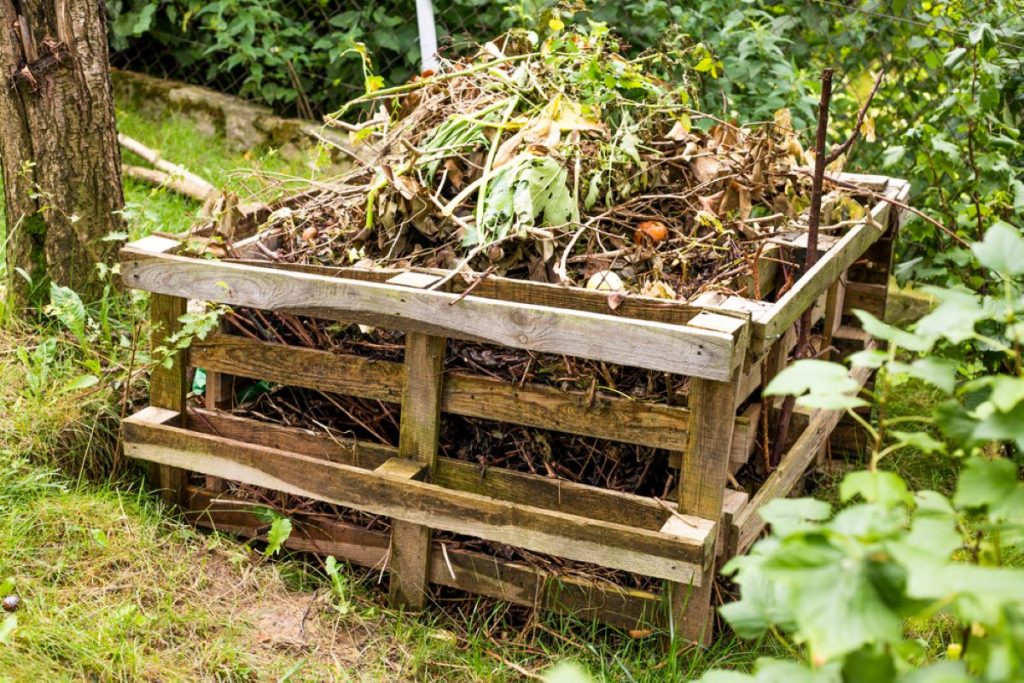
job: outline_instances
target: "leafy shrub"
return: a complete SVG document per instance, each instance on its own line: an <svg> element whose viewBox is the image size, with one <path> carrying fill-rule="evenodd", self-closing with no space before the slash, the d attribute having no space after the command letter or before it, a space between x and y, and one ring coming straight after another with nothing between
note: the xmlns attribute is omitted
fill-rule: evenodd
<svg viewBox="0 0 1024 683"><path fill-rule="evenodd" d="M1020 342L1024 332L1024 239L1012 227L1000 223L987 231L983 241L970 246L975 268L994 278L993 294L978 294L960 289L932 288L941 303L909 331L897 329L860 312L866 330L890 343L887 351L869 350L851 356L851 364L880 370L873 401L883 407L891 387L911 376L929 383L947 397L927 415L890 417L879 409L875 425L863 424L873 445L868 469L847 474L839 488L844 507L835 512L828 503L812 499L776 499L760 510L773 529L749 553L725 566L742 588L742 600L722 607L722 614L741 636L753 638L770 634L791 645L798 661L759 660L754 673L714 672L705 676L702 683L767 683L775 681L937 683L941 681L1012 682L1024 678L1024 569L1019 568L1024 539L1024 483L1019 475L1024 442L1024 366ZM844 386L845 367L821 361L799 361L778 375L766 391L770 394L794 394L809 407L854 408L867 403ZM901 475L884 469L893 454L905 448L954 458L960 473L952 496L930 490L911 492ZM1011 371L1000 374L971 373L961 354L974 352L970 343L983 344L1008 358ZM930 622L938 625L939 637L929 642L906 635L908 627Z"/></svg>

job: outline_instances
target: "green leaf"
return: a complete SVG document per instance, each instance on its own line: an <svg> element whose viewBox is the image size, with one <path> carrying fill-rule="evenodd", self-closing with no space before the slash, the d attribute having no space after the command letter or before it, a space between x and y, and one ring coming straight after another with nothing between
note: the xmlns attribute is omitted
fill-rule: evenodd
<svg viewBox="0 0 1024 683"><path fill-rule="evenodd" d="M90 374L85 374L77 377L68 382L64 387L64 391L71 392L78 391L92 387L99 383L99 379L97 376Z"/></svg>
<svg viewBox="0 0 1024 683"><path fill-rule="evenodd" d="M914 327L916 333L922 337L934 339L944 338L957 345L973 337L975 325L988 317L980 297L973 292L933 287L924 287L923 291L939 299L939 303L931 312L920 319Z"/></svg>
<svg viewBox="0 0 1024 683"><path fill-rule="evenodd" d="M908 445L915 448L924 454L943 453L946 451L946 445L929 434L921 431L908 432L898 431L891 431L891 435L896 438L898 442Z"/></svg>
<svg viewBox="0 0 1024 683"><path fill-rule="evenodd" d="M7 645L11 643L18 624L17 615L11 614L6 617L2 623L0 623L0 645Z"/></svg>
<svg viewBox="0 0 1024 683"><path fill-rule="evenodd" d="M909 374L930 384L948 394L952 394L955 388L955 381L958 365L953 361L931 356L916 360L909 365Z"/></svg>
<svg viewBox="0 0 1024 683"><path fill-rule="evenodd" d="M913 503L913 499L904 480L895 473L883 471L856 471L845 476L840 486L840 497L843 502L847 502L858 496L869 502L876 502L888 506L903 504L909 505Z"/></svg>
<svg viewBox="0 0 1024 683"><path fill-rule="evenodd" d="M758 513L767 524L771 525L774 533L780 536L785 536L810 527L809 522L818 522L826 520L831 516L831 506L825 502L810 498L802 498L794 499L778 498L770 501L759 509Z"/></svg>
<svg viewBox="0 0 1024 683"><path fill-rule="evenodd" d="M50 303L46 308L47 313L54 316L69 329L80 343L87 344L85 329L87 317L85 308L78 294L69 288L61 286L51 281L50 288Z"/></svg>
<svg viewBox="0 0 1024 683"><path fill-rule="evenodd" d="M955 506L967 508L977 508L997 505L1013 495L1018 485L1018 477L1017 466L1010 460L999 458L991 460L979 457L972 457L967 461L961 474L953 500Z"/></svg>
<svg viewBox="0 0 1024 683"><path fill-rule="evenodd" d="M920 669L911 671L900 678L900 683L975 683L976 679L969 674L963 662L944 661Z"/></svg>
<svg viewBox="0 0 1024 683"><path fill-rule="evenodd" d="M7 576L0 584L0 599L14 592L16 585L16 580L14 576Z"/></svg>
<svg viewBox="0 0 1024 683"><path fill-rule="evenodd" d="M853 408L866 405L865 401L854 395L860 388L856 380L850 377L844 366L826 361L805 359L796 361L781 372L771 381L765 391L765 395L796 395L799 404L814 408L837 409Z"/></svg>
<svg viewBox="0 0 1024 683"><path fill-rule="evenodd" d="M542 677L545 683L594 683L594 680L580 664L566 661L557 664L546 672Z"/></svg>
<svg viewBox="0 0 1024 683"><path fill-rule="evenodd" d="M868 312L859 310L853 312L861 322L863 329L874 337L888 341L904 349L911 351L924 352L931 348L933 341L921 335L905 331L883 322Z"/></svg>
<svg viewBox="0 0 1024 683"><path fill-rule="evenodd" d="M272 556L280 552L284 544L290 536L292 531L292 523L290 519L280 514L271 522L271 526L267 534L267 546L264 552L265 556Z"/></svg>
<svg viewBox="0 0 1024 683"><path fill-rule="evenodd" d="M1015 276L1024 274L1024 240L1017 229L1004 221L998 221L986 231L983 241L972 245L972 250L977 259L985 266L1005 276Z"/></svg>

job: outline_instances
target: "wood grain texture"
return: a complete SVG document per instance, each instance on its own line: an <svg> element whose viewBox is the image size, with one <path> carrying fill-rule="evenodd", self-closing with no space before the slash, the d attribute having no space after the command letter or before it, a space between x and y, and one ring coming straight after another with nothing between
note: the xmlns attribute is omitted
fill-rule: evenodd
<svg viewBox="0 0 1024 683"><path fill-rule="evenodd" d="M435 469L437 457L444 358L447 343L444 338L409 332L405 337L404 379L400 420L399 457L417 463L429 473ZM420 610L426 603L429 586L431 539L431 527L395 518L392 522L390 592L393 603L406 607ZM386 464L376 472L382 472Z"/></svg>
<svg viewBox="0 0 1024 683"><path fill-rule="evenodd" d="M432 481L439 486L483 495L504 500L643 529L658 530L669 514L663 505L653 499L496 467L482 470L477 464L439 456ZM336 441L323 434L265 423L245 418L202 410L190 410L190 421L192 428L202 432L373 470L397 454L397 449L358 441Z"/></svg>
<svg viewBox="0 0 1024 683"><path fill-rule="evenodd" d="M186 392L187 349L171 353L169 368L163 363L154 364L150 380L150 405L174 411L180 415L184 415ZM170 347L169 339L181 329L179 319L186 313L187 299L159 294L153 294L150 301L151 336L154 350L159 347ZM164 464L155 464L150 467L150 475L165 503L175 506L183 504L184 486L187 481L187 472ZM168 243L162 247L171 248ZM163 354L156 357L163 358Z"/></svg>
<svg viewBox="0 0 1024 683"><path fill-rule="evenodd" d="M615 308L610 305L612 293L581 288L507 278L490 275L482 280L472 276L468 281L461 277L450 280L447 291L460 293L472 286L474 296L531 305L579 310L622 318L630 318L677 325L683 325L702 311L701 307L681 302L629 294L624 299L614 298ZM406 271L393 269L372 270L353 268L271 262L264 260L232 260L228 261L268 268L370 282L385 282ZM418 269L426 273L441 276L448 275L448 270Z"/></svg>
<svg viewBox="0 0 1024 683"><path fill-rule="evenodd" d="M215 333L202 340L195 340L190 349L190 362L196 367L258 380L265 380L278 384L312 389L396 403L400 402L405 372L403 364L387 361L376 361L359 356L259 341L235 335Z"/></svg>
<svg viewBox="0 0 1024 683"><path fill-rule="evenodd" d="M441 403L444 412L660 448L683 450L685 446L688 412L686 408L647 403L598 394L593 396L535 384L522 385L465 372L446 372ZM281 384L397 403L400 399L406 370L401 364L253 340L233 335L213 334L205 340L196 340L190 350L192 365L214 371Z"/></svg>
<svg viewBox="0 0 1024 683"><path fill-rule="evenodd" d="M803 311L814 303L848 267L854 263L872 244L882 237L888 227L892 205L884 201L879 203L871 210L871 219L881 227L866 222L852 228L799 279L797 283L776 302L768 316L759 320L764 326L764 339L757 339L757 329L755 329L755 339L762 344L766 341L770 342L779 336L802 315ZM893 187L888 191L895 197L900 188Z"/></svg>
<svg viewBox="0 0 1024 683"><path fill-rule="evenodd" d="M739 387L739 368L730 382L719 382L697 379L692 382L689 397L691 415L688 445L683 455L680 471L679 508L680 512L721 520L734 432L733 412ZM688 641L709 642L711 636L710 619L710 602L716 567L713 560L704 570L699 585L673 585L671 604L674 633Z"/></svg>
<svg viewBox="0 0 1024 683"><path fill-rule="evenodd" d="M129 287L209 301L274 310L509 346L549 353L569 355L637 367L715 379L727 379L734 364L734 338L728 334L694 327L620 318L604 314L503 301L439 291L419 290L381 283L356 281L247 265L144 252L127 247L121 250L123 279Z"/></svg>
<svg viewBox="0 0 1024 683"><path fill-rule="evenodd" d="M575 616L582 619L595 619L625 629L660 626L663 620L659 596L647 592L618 587L609 583L564 576L555 576L546 571L434 541L431 557L431 582L485 596L523 605ZM315 553L324 556L331 555L342 561L379 570L387 569L389 538L387 532L371 531L339 521L299 514L293 517L293 532L284 543L290 549ZM267 526L255 512L256 505L226 494L190 487L188 519L198 525L265 541Z"/></svg>
<svg viewBox="0 0 1024 683"><path fill-rule="evenodd" d="M150 407L124 421L126 452L130 457L162 463L378 514L541 552L686 583L701 582L701 572L711 557L717 523L695 517L691 537L683 538L509 502L331 462L169 426Z"/></svg>

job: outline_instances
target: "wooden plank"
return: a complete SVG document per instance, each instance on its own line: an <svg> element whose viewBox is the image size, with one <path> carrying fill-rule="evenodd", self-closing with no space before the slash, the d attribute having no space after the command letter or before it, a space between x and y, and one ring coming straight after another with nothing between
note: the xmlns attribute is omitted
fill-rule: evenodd
<svg viewBox="0 0 1024 683"><path fill-rule="evenodd" d="M476 276L469 276L468 280L461 275L446 283L452 293L461 293L473 286L473 296L538 306L564 308L619 317L682 325L701 312L701 308L687 303L631 294L622 298L611 293L575 287L506 278L490 275L482 279ZM230 260L226 261L267 268L369 282L385 282L402 273L411 271L395 269L368 269L271 262L264 260ZM447 275L448 271L432 269L418 269L412 272L441 276Z"/></svg>
<svg viewBox="0 0 1024 683"><path fill-rule="evenodd" d="M264 380L283 385L306 388L396 403L400 402L405 370L402 364L386 361L377 361L354 355L345 355L313 349L259 341L235 335L214 333L203 340L195 340L190 349L190 361L194 366L257 380Z"/></svg>
<svg viewBox="0 0 1024 683"><path fill-rule="evenodd" d="M187 299L159 294L153 294L150 301L151 336L154 354L158 362L153 367L150 380L150 405L171 410L184 415L186 393L187 350L178 350L171 353L169 367L164 361L165 355L158 352L158 348L170 349L171 343L170 338L181 330L180 318L187 312ZM188 479L188 472L163 464L150 465L150 475L165 503L176 506L183 503L184 487ZM154 236L150 236L145 239L155 243L158 247L172 249L177 246L177 242Z"/></svg>
<svg viewBox="0 0 1024 683"><path fill-rule="evenodd" d="M620 364L713 379L727 379L734 364L734 338L728 334L694 327L619 318L609 315L529 305L439 291L414 289L381 283L347 280L253 266L144 252L130 245L121 250L122 276L127 287L241 306L247 306L459 338L550 353L570 355Z"/></svg>
<svg viewBox="0 0 1024 683"><path fill-rule="evenodd" d="M733 412L739 386L737 370L729 383L697 379L692 382L689 395L689 404L691 415L688 446L684 453L680 472L679 511L711 519L721 519L735 422ZM711 636L710 619L710 602L716 568L713 558L711 563L705 568L699 585L673 585L671 599L674 633L689 641L708 642Z"/></svg>
<svg viewBox="0 0 1024 683"><path fill-rule="evenodd" d="M378 514L540 552L687 583L701 583L701 571L711 557L717 523L690 515L693 522L691 537L681 538L524 505L369 471L298 454L279 451L162 424L176 417L175 413L154 414L149 407L124 421L125 449L130 457L162 463Z"/></svg>
<svg viewBox="0 0 1024 683"><path fill-rule="evenodd" d="M888 284L877 284L849 281L846 286L846 292L843 304L843 314L851 314L856 310L863 310L881 319L884 318L888 294Z"/></svg>
<svg viewBox="0 0 1024 683"><path fill-rule="evenodd" d="M891 207L889 203L881 201L871 211L871 220L879 226L866 222L851 228L834 247L818 260L812 268L799 279L797 283L776 302L768 316L757 320L764 325L764 339L758 338L759 329L755 326L755 345L759 346L778 337L801 316L804 310L809 306L851 265L862 255L869 246L882 237L887 228ZM894 188L890 192L898 191Z"/></svg>
<svg viewBox="0 0 1024 683"><path fill-rule="evenodd" d="M847 271L843 271L833 284L827 289L821 349L827 349L831 346L833 335L842 322L844 302L847 286ZM830 351L825 354L825 359L829 359L834 355Z"/></svg>
<svg viewBox="0 0 1024 683"><path fill-rule="evenodd" d="M470 373L457 371L446 373L441 404L443 412L671 450L684 450L689 413L686 408L558 389L536 384L519 385ZM195 340L190 351L193 365L238 376L264 380L280 384L398 403L405 372L402 364L254 340L244 337L214 333L205 340ZM744 429L743 421L738 418L737 429Z"/></svg>
<svg viewBox="0 0 1024 683"><path fill-rule="evenodd" d="M400 424L399 457L417 464L429 473L436 468L440 423L440 404L444 358L446 343L444 338L409 332L405 338L405 380L403 386ZM392 601L399 605L419 610L426 604L428 591L431 543L431 530L429 526L397 518L392 520L390 594ZM375 472L385 473L387 463Z"/></svg>
<svg viewBox="0 0 1024 683"><path fill-rule="evenodd" d="M576 616L582 619L595 619L626 629L660 626L662 619L659 596L646 592L619 587L607 582L564 576L554 576L546 571L435 541L431 555L431 582L465 591L514 603ZM336 558L360 566L383 570L387 569L389 537L386 532L369 530L320 516L293 515L293 534L283 543L288 548ZM190 509L187 515L197 525L265 541L267 526L254 512L259 505L212 491L190 487Z"/></svg>
<svg viewBox="0 0 1024 683"><path fill-rule="evenodd" d="M787 496L814 461L820 449L845 413L841 410L828 410L820 409L813 412L806 427L783 457L779 465L759 489L750 502L735 519L734 524L738 527L737 552L744 553L757 538L765 527L765 523L757 513L761 506L773 499ZM857 367L848 374L862 386L872 374L869 368Z"/></svg>
<svg viewBox="0 0 1024 683"><path fill-rule="evenodd" d="M654 499L496 467L481 469L477 464L439 456L432 481L441 486L580 516L651 530L658 530L669 512ZM396 448L356 441L336 441L323 434L265 423L235 416L194 409L190 411L192 427L206 433L365 468L374 469L398 454Z"/></svg>

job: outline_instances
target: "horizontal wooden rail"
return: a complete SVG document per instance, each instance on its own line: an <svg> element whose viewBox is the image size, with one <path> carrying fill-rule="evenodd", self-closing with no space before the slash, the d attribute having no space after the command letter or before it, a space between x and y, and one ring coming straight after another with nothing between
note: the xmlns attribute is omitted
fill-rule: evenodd
<svg viewBox="0 0 1024 683"><path fill-rule="evenodd" d="M445 374L441 408L448 413L676 451L685 450L689 412L686 408L564 390L535 384L519 385L466 372L452 371ZM211 371L279 384L396 403L400 402L405 368L398 362L371 360L358 356L258 341L234 335L214 333L204 340L195 340L190 350L190 364ZM746 460L748 439L735 439L732 460ZM747 435L753 429L747 417L737 417L737 431Z"/></svg>
<svg viewBox="0 0 1024 683"><path fill-rule="evenodd" d="M192 471L259 486L415 523L572 559L676 581L699 584L701 572L713 556L716 522L688 515L680 532L669 534L605 522L462 491L302 455L172 426L179 413L148 407L124 421L125 453L131 457L173 466Z"/></svg>
<svg viewBox="0 0 1024 683"><path fill-rule="evenodd" d="M890 215L894 214L893 205L881 199L870 211L871 221L854 226L798 280L796 284L781 297L767 314L757 319L753 334L755 341L762 344L777 338L802 315L803 311L828 289L835 280L866 251L869 246L882 237L889 227ZM898 201L904 201L909 190L909 182L894 179L885 190L886 196ZM757 350L758 343L751 346Z"/></svg>
<svg viewBox="0 0 1024 683"><path fill-rule="evenodd" d="M199 300L289 312L298 314L560 354L716 380L726 380L742 357L747 332L746 325L732 333L698 326L695 319L684 325L675 325L575 310L525 304L391 284L352 280L249 265L194 258L166 253L140 241L128 245L120 251L122 276L127 287Z"/></svg>
<svg viewBox="0 0 1024 683"><path fill-rule="evenodd" d="M643 529L659 530L673 513L675 503L497 467L482 469L477 464L451 458L439 457L432 481L446 488L477 493L507 501L533 505L547 509ZM372 470L398 454L396 448L354 440L340 441L321 433L266 423L221 412L202 409L190 409L188 413L191 429L230 438ZM727 498L735 502L740 492L727 491ZM729 510L731 514L739 513L737 508Z"/></svg>
<svg viewBox="0 0 1024 683"><path fill-rule="evenodd" d="M648 592L615 586L609 582L568 576L556 576L547 571L456 547L442 541L435 541L431 557L430 578L432 583L535 608L541 608L586 619L599 619L618 627L630 629L663 625L664 612L660 596ZM297 515L293 519L293 531L284 544L290 549L332 556L355 565L377 569L387 569L390 540L388 532L373 531L340 521L317 516ZM266 525L255 511L262 506L232 496L189 486L189 518L197 525L260 540L266 540Z"/></svg>

